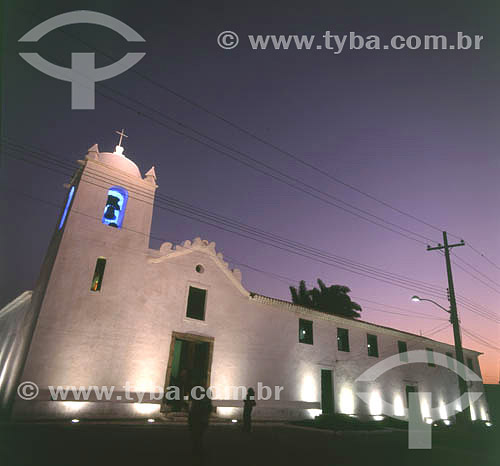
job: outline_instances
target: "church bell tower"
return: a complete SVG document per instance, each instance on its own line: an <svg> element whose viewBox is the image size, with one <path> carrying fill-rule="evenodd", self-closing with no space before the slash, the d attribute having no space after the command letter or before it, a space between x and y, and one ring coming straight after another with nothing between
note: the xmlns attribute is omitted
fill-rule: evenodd
<svg viewBox="0 0 500 466"><path fill-rule="evenodd" d="M106 384L114 369L109 356L109 342L118 321L125 326L131 313L140 311L140 306L131 304L141 293L144 287L155 192L157 187L154 166L143 176L135 163L125 155L122 140L126 136L122 129L118 145L113 152L100 152L97 144L91 147L67 185L68 192L66 200L57 222L32 298L30 311L32 318L23 331L31 343L25 354L20 356L22 375L21 380L31 380L40 387L40 394L35 403L15 402L14 411L36 410L40 414L67 409L64 404L51 402L42 387L72 384Z"/></svg>

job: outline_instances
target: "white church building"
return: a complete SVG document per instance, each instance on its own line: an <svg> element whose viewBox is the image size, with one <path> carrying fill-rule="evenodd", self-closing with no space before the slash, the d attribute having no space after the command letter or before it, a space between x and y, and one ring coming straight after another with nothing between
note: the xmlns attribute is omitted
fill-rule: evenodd
<svg viewBox="0 0 500 466"><path fill-rule="evenodd" d="M231 269L214 243L198 238L176 246L166 242L158 250L148 247L157 179L153 167L143 177L135 163L125 156L119 145L113 153L100 151L94 144L67 185L67 201L59 217L34 291L24 293L0 311L0 405L2 416L20 420L38 419L157 418L183 407L157 397L165 387L182 386L184 391L196 384L214 388L213 404L219 417L231 419L241 418L243 393L231 387L271 387L271 399L258 399L253 417L263 419L301 419L332 412L377 417L392 414L405 418L409 392L421 392L420 405L422 418L452 420L460 404L453 346L417 335L359 320L327 314L251 292L244 287L240 270ZM392 355L404 363L406 351L425 350L427 362L399 364L362 386L369 398L364 400L357 394L357 378L368 369ZM486 421L489 416L483 389L477 351L464 349L467 366L479 376L467 385L480 395L471 404L470 414L474 419ZM87 399L57 399L49 387L114 387L113 399L99 399L95 392ZM383 402L390 403L393 413L387 413L382 409Z"/></svg>

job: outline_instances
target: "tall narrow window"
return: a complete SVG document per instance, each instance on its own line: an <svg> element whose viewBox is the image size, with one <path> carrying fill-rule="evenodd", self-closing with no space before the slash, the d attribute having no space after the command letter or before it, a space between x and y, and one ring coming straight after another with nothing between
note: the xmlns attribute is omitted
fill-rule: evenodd
<svg viewBox="0 0 500 466"><path fill-rule="evenodd" d="M454 356L453 355L451 352L446 352L448 368L453 371L455 370Z"/></svg>
<svg viewBox="0 0 500 466"><path fill-rule="evenodd" d="M378 350L378 346L377 335L367 334L367 347L368 355L374 357L378 357L379 355Z"/></svg>
<svg viewBox="0 0 500 466"><path fill-rule="evenodd" d="M341 351L345 352L349 352L350 351L349 344L349 337L348 330L343 328L339 328L338 327L337 332L338 350Z"/></svg>
<svg viewBox="0 0 500 466"><path fill-rule="evenodd" d="M71 205L75 190L75 186L72 186L68 194L67 199L63 213L60 222L58 229L60 230L63 226L65 222L70 206Z"/></svg>
<svg viewBox="0 0 500 466"><path fill-rule="evenodd" d="M115 186L109 189L105 208L102 220L103 224L117 228L121 228L122 225L129 193L122 187Z"/></svg>
<svg viewBox="0 0 500 466"><path fill-rule="evenodd" d="M434 354L433 349L429 348L426 348L427 353L428 365L428 366L433 367L435 367L434 356Z"/></svg>
<svg viewBox="0 0 500 466"><path fill-rule="evenodd" d="M474 371L474 369L473 360L471 358L467 358L467 365L470 370Z"/></svg>
<svg viewBox="0 0 500 466"><path fill-rule="evenodd" d="M398 341L398 350L400 357L400 361L408 362L407 345L407 343L403 341Z"/></svg>
<svg viewBox="0 0 500 466"><path fill-rule="evenodd" d="M303 319L299 319L299 342L312 345L313 343L313 322L308 320Z"/></svg>
<svg viewBox="0 0 500 466"><path fill-rule="evenodd" d="M189 290L187 306L187 310L186 317L201 320L205 320L206 291L206 290L194 287L190 287Z"/></svg>
<svg viewBox="0 0 500 466"><path fill-rule="evenodd" d="M97 259L97 260L93 278L91 287L91 291L100 291L101 289L103 277L106 264L106 259L102 257L101 257Z"/></svg>

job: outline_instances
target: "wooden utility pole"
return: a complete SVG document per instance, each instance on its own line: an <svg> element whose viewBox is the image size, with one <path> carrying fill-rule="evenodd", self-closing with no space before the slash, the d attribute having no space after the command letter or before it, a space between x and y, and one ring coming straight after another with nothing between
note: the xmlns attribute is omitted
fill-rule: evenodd
<svg viewBox="0 0 500 466"><path fill-rule="evenodd" d="M438 250L444 250L447 273L450 308L450 321L453 326L456 360L462 364L464 364L464 357L460 329L460 325L457 310L456 298L455 293L452 273L450 255L450 249L465 245L464 239L459 243L448 245L447 233L443 231L443 245L439 243L437 247L427 247L427 251ZM467 392L467 384L465 380L460 374L462 371L457 371L460 396ZM456 414L457 423L463 423L467 422L467 418L466 414L470 412L468 408Z"/></svg>

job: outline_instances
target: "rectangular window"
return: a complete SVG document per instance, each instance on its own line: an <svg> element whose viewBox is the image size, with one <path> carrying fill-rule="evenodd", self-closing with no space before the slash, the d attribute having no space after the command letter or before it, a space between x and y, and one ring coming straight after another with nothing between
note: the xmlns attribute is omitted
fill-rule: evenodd
<svg viewBox="0 0 500 466"><path fill-rule="evenodd" d="M473 360L471 358L467 358L467 365L470 370L474 371L474 369Z"/></svg>
<svg viewBox="0 0 500 466"><path fill-rule="evenodd" d="M347 329L342 328L338 328L337 331L338 350L341 351L345 352L349 352L350 351L349 344L349 334Z"/></svg>
<svg viewBox="0 0 500 466"><path fill-rule="evenodd" d="M398 351L400 355L400 361L408 362L407 345L407 343L403 341L398 341Z"/></svg>
<svg viewBox="0 0 500 466"><path fill-rule="evenodd" d="M201 320L205 320L206 291L206 290L190 286L189 289L188 299L187 306L187 310L186 317Z"/></svg>
<svg viewBox="0 0 500 466"><path fill-rule="evenodd" d="M428 366L433 367L435 367L436 366L434 360L434 354L433 349L429 348L426 348L427 354Z"/></svg>
<svg viewBox="0 0 500 466"><path fill-rule="evenodd" d="M378 357L379 355L378 350L378 346L377 335L367 334L367 345L368 355L374 357Z"/></svg>
<svg viewBox="0 0 500 466"><path fill-rule="evenodd" d="M299 319L299 342L312 345L313 343L313 322L308 320L303 319Z"/></svg>
<svg viewBox="0 0 500 466"><path fill-rule="evenodd" d="M454 361L454 357L452 353L450 352L446 352L448 368L453 371L454 371L455 367Z"/></svg>
<svg viewBox="0 0 500 466"><path fill-rule="evenodd" d="M102 257L101 257L97 259L97 260L95 269L91 286L91 291L92 291L96 292L101 290L102 282L105 268L106 264L106 259Z"/></svg>
<svg viewBox="0 0 500 466"><path fill-rule="evenodd" d="M337 328L337 346L339 350L340 351L350 352L349 345L349 332L350 331L345 328Z"/></svg>

